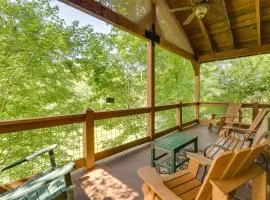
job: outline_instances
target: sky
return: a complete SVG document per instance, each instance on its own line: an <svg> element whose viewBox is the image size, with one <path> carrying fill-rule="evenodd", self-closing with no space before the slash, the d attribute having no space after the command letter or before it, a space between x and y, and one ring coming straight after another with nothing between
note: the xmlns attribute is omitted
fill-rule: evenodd
<svg viewBox="0 0 270 200"><path fill-rule="evenodd" d="M93 26L94 30L94 31L107 34L108 33L110 32L110 25L109 25L102 21L85 13L63 3L58 1L59 0L52 0L50 4L53 6L58 6L59 8L59 16L60 18L65 20L65 22L69 25L74 21L76 20L79 21L81 26L87 25L89 24Z"/></svg>

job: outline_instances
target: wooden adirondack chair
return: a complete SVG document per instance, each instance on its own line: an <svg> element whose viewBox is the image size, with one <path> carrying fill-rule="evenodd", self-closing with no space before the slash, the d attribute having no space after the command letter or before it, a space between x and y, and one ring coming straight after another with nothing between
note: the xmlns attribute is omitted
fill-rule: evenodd
<svg viewBox="0 0 270 200"><path fill-rule="evenodd" d="M230 126L224 126L223 129L219 132L222 132L221 136L215 144L209 146L204 149L204 156L211 159L215 158L217 156L225 151L233 151L248 147L249 147L254 144L257 144L262 138L267 136L263 135L267 130L268 132L268 127L264 127L260 128L260 126L265 118L269 111L269 109L261 109L252 123L248 129L239 128Z"/></svg>
<svg viewBox="0 0 270 200"><path fill-rule="evenodd" d="M215 124L219 126L219 128L218 133L221 130L224 125L232 125L234 120L239 112L242 106L242 104L238 103L231 103L233 104L229 104L227 111L226 116L222 116L219 118L217 118L217 114L213 113L212 112L211 117L208 121L209 125L208 126L209 129L211 129L213 124Z"/></svg>
<svg viewBox="0 0 270 200"><path fill-rule="evenodd" d="M57 167L54 156L54 149L58 146L52 145L41 149L35 152L4 167L0 168L0 172L10 169L18 165L31 160L48 152L51 164L51 168L36 175L22 185L14 189L5 192L0 194L0 200L15 200L20 199L27 200L34 199L38 200L45 199L73 199L73 195L71 187L71 181L70 172L75 168L75 163L71 162L63 166Z"/></svg>
<svg viewBox="0 0 270 200"><path fill-rule="evenodd" d="M266 200L267 184L267 173L253 162L257 156L257 155L265 151L266 144L261 144L251 148L243 149L238 152L226 152L214 159L205 178L202 183L197 177L198 170L200 166L209 165L212 161L198 154L189 154L190 161L187 170L183 170L170 175L166 177L162 177L156 173L154 169L148 166L139 169L138 174L144 182L142 189L144 196L144 200L211 200L209 199L218 200L229 200L232 192L240 186L248 181L252 180L252 199L257 200Z"/></svg>

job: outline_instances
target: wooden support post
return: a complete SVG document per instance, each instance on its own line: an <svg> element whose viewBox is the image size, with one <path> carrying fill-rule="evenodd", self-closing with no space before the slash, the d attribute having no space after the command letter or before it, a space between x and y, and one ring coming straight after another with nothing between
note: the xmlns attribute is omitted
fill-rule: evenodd
<svg viewBox="0 0 270 200"><path fill-rule="evenodd" d="M86 163L86 168L89 169L93 168L95 164L95 160L94 143L94 111L90 109L87 109L85 113L86 114L85 118L83 135L84 137L84 155Z"/></svg>
<svg viewBox="0 0 270 200"><path fill-rule="evenodd" d="M257 115L259 111L259 104L257 103L253 103L253 110L252 114L253 112L253 117L252 122L254 120Z"/></svg>
<svg viewBox="0 0 270 200"><path fill-rule="evenodd" d="M242 123L243 116L243 112L240 108L239 113L239 122Z"/></svg>
<svg viewBox="0 0 270 200"><path fill-rule="evenodd" d="M191 63L193 64L194 74L195 74L194 81L194 99L196 104L195 111L195 118L197 122L198 123L199 123L200 117L200 64L198 63Z"/></svg>
<svg viewBox="0 0 270 200"><path fill-rule="evenodd" d="M262 45L261 30L261 23L260 8L260 0L255 0L256 10L256 16L257 32L257 36L258 46L261 46Z"/></svg>
<svg viewBox="0 0 270 200"><path fill-rule="evenodd" d="M179 102L176 112L176 124L178 128L179 131L183 130L182 129L182 104L183 103Z"/></svg>
<svg viewBox="0 0 270 200"><path fill-rule="evenodd" d="M150 136L150 141L154 140L155 132L155 42L156 41L152 40L147 43L147 106L151 108L150 109L148 120L148 123L147 128L149 138ZM152 26L152 30L154 36L155 34L155 28L156 8L156 4L152 2L151 6Z"/></svg>

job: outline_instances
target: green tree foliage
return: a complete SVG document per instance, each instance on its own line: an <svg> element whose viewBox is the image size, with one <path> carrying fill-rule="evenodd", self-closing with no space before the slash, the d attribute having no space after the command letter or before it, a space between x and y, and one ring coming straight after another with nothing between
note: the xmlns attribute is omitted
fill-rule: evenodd
<svg viewBox="0 0 270 200"><path fill-rule="evenodd" d="M113 27L110 34L95 33L91 26L80 26L76 20L70 25L65 24L65 21L58 17L58 7L51 7L49 0L1 0L0 5L0 88L2 92L0 99L0 119L6 119L56 115L80 112L89 107L96 111L112 109L120 109L146 106L146 42L132 35L121 31ZM66 126L1 135L0 152L1 159L0 164L2 166L38 148L54 143L58 144L56 155L59 162L64 162L82 157L82 129L80 125ZM124 118L120 120L103 120L96 124L96 150L98 151L110 148L145 136L147 115L136 116ZM169 83L170 74L174 75L175 71L181 73L182 60L174 55L159 49L158 55L162 60L158 65L158 72L162 68L162 74L166 73L168 84L166 89L171 90L170 95L159 94L158 98L162 104L170 103L180 100L180 95L175 95L175 86L181 83L178 76ZM10 176L14 178L26 176L34 173L45 166L43 162L34 162L21 168L20 173L12 170ZM111 104L104 101L108 97L114 98L115 102ZM165 84L161 75L157 85ZM173 60L167 59L166 63L163 58L172 56ZM7 181L7 176L3 175L1 181ZM162 123L167 123L169 119L167 119Z"/></svg>
<svg viewBox="0 0 270 200"><path fill-rule="evenodd" d="M255 102L269 104L270 102L270 70L268 66L270 62L270 55L265 54L265 55L252 56L248 57L214 62L203 64L201 68L201 97L202 101L223 102L234 102L253 103ZM209 113L212 112L224 113L224 109L214 108L204 109L202 113L204 117L209 117Z"/></svg>

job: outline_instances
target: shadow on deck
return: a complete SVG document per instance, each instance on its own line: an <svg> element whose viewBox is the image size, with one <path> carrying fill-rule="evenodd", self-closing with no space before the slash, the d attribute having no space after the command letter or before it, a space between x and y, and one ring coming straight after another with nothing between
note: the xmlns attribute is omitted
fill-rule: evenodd
<svg viewBox="0 0 270 200"><path fill-rule="evenodd" d="M150 144L146 144L140 146L103 160L96 163L95 169L88 171L85 169L77 169L72 175L73 184L75 185L74 190L75 199L81 200L86 199L103 200L101 199L122 200L144 199L141 190L142 182L137 174L137 169L145 165L150 165L151 158L150 151ZM198 140L199 150L203 150L206 146L214 143L217 139L217 132L214 128L211 132L206 126L198 125L185 130L186 133L198 136ZM250 199L250 186L245 185L237 191L237 196L243 199ZM270 200L270 187L269 189L268 199Z"/></svg>

